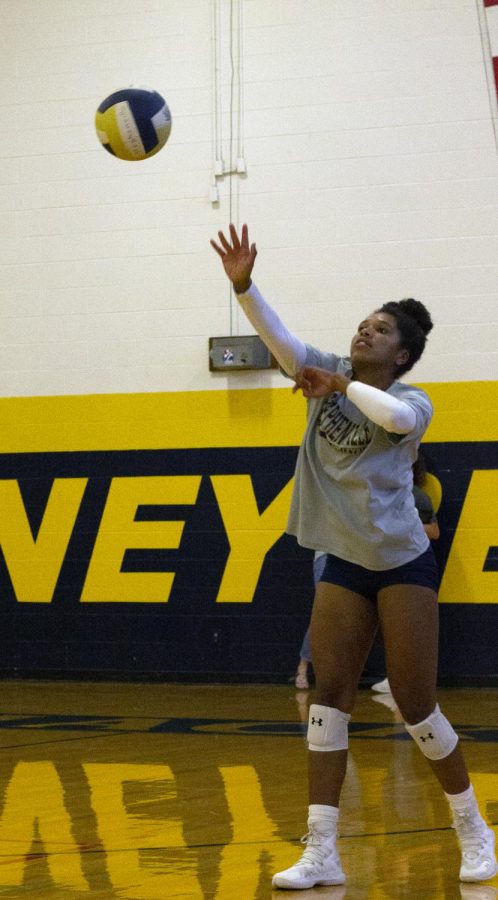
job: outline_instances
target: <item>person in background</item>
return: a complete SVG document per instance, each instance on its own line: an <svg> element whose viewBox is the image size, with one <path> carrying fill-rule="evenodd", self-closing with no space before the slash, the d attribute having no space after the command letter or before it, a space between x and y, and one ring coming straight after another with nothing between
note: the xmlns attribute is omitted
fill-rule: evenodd
<svg viewBox="0 0 498 900"><path fill-rule="evenodd" d="M300 652L300 656L297 669L294 680L296 689L301 690L308 690L310 686L308 670L311 660L310 626L308 626L304 636ZM318 551L315 554L313 564L313 576L315 589L320 580L326 561L326 553Z"/></svg>

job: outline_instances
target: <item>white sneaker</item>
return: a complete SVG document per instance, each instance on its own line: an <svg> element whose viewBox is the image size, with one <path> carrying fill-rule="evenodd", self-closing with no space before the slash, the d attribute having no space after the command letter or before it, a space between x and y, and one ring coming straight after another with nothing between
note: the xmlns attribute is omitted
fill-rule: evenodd
<svg viewBox="0 0 498 900"><path fill-rule="evenodd" d="M376 702L381 704L389 709L393 712L397 712L399 709L395 700L392 694L387 693L385 694L378 694L374 695L371 699Z"/></svg>
<svg viewBox="0 0 498 900"><path fill-rule="evenodd" d="M372 685L371 689L378 692L383 693L391 693L390 686L387 677L381 681Z"/></svg>
<svg viewBox="0 0 498 900"><path fill-rule="evenodd" d="M345 875L342 870L335 844L335 838L321 834L310 826L310 832L300 840L307 847L298 862L288 869L274 875L272 882L273 887L285 889L304 889L311 888L317 885L339 885L345 882Z"/></svg>
<svg viewBox="0 0 498 900"><path fill-rule="evenodd" d="M498 873L498 866L495 855L495 835L492 829L486 826L483 828L480 822L476 820L474 815L456 814L454 825L459 841L462 854L462 862L460 870L460 880L466 882L476 882L488 880Z"/></svg>

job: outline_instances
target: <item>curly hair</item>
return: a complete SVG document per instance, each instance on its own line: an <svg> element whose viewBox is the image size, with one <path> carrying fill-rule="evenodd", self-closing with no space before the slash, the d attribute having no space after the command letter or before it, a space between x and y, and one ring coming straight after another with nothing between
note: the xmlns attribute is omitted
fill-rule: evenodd
<svg viewBox="0 0 498 900"><path fill-rule="evenodd" d="M376 311L386 313L394 317L401 336L401 346L409 352L409 358L406 363L399 366L396 375L401 375L410 370L419 359L424 351L428 334L434 326L429 312L423 303L412 298L408 298L397 302L391 301L386 303Z"/></svg>

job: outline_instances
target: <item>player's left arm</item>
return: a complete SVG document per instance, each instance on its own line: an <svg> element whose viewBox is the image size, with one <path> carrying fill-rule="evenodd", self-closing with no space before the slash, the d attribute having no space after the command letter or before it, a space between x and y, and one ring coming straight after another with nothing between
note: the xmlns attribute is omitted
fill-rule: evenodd
<svg viewBox="0 0 498 900"><path fill-rule="evenodd" d="M415 427L417 419L415 410L412 406L384 391L361 382L355 381L340 373L332 373L327 370L311 366L303 368L296 376L296 384L294 390L302 389L304 396L317 398L329 396L332 392L340 392L346 395L358 408L365 415L373 422L383 428L389 433L401 435L409 434Z"/></svg>
<svg viewBox="0 0 498 900"><path fill-rule="evenodd" d="M371 421L380 426L387 432L391 434L406 435L413 431L417 423L417 418L415 410L411 405L399 399L384 391L358 381L351 381L346 390L346 395Z"/></svg>

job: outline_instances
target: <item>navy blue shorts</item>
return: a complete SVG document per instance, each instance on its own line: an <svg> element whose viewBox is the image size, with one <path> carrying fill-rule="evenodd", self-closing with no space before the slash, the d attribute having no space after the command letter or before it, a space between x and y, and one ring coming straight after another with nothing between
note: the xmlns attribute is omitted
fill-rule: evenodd
<svg viewBox="0 0 498 900"><path fill-rule="evenodd" d="M438 567L433 550L430 545L425 552L410 562L398 567L382 571L372 571L329 554L326 557L325 565L319 580L325 582L341 586L370 599L375 600L379 591L386 587L393 585L412 584L428 587L437 592L439 584L439 578Z"/></svg>

